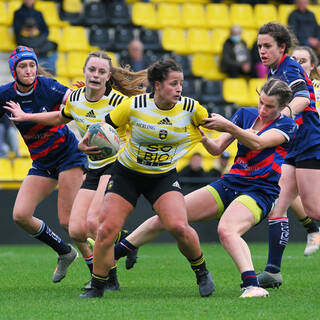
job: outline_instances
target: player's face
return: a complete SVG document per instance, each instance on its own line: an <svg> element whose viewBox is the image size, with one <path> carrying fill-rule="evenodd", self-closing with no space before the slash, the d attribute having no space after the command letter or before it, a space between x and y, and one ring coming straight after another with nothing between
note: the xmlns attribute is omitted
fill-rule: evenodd
<svg viewBox="0 0 320 320"><path fill-rule="evenodd" d="M281 110L276 96L270 96L266 95L262 90L260 94L258 106L259 118L265 122L269 122L275 119L279 114Z"/></svg>
<svg viewBox="0 0 320 320"><path fill-rule="evenodd" d="M35 61L31 59L27 59L19 62L16 66L16 70L17 76L20 82L26 86L33 85L36 76L37 70L37 66Z"/></svg>
<svg viewBox="0 0 320 320"><path fill-rule="evenodd" d="M293 58L298 62L306 72L309 76L310 75L311 71L314 67L313 63L312 65L311 62L311 58L309 54L310 53L305 50L294 50L292 54L292 58Z"/></svg>
<svg viewBox="0 0 320 320"><path fill-rule="evenodd" d="M105 90L106 82L110 79L111 75L110 68L108 60L102 58L96 57L91 57L87 63L84 69L84 72L86 87L95 90Z"/></svg>
<svg viewBox="0 0 320 320"><path fill-rule="evenodd" d="M182 86L184 78L182 72L172 71L171 70L168 74L167 78L162 82L156 82L155 85L155 99L157 96L157 101L161 103L157 107L164 108L171 107L177 103L181 96L182 90Z"/></svg>
<svg viewBox="0 0 320 320"><path fill-rule="evenodd" d="M259 34L258 37L257 43L260 57L263 64L268 67L273 68L277 66L281 60L284 54L285 47L285 43L279 47L277 43L273 37L268 34Z"/></svg>

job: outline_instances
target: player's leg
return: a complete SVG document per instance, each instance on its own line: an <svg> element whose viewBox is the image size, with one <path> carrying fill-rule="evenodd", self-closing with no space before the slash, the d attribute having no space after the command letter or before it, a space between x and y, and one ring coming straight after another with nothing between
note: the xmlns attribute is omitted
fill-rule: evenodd
<svg viewBox="0 0 320 320"><path fill-rule="evenodd" d="M241 274L242 284L244 291L241 297L263 297L268 295L268 292L259 286L258 280L253 265L250 251L248 246L242 237L243 235L262 219L263 215L262 210L251 197L244 195L239 197L229 205L223 214L218 225L218 232L221 243L225 249L232 258Z"/></svg>
<svg viewBox="0 0 320 320"><path fill-rule="evenodd" d="M59 256L70 253L70 246L66 243L43 221L33 216L35 209L39 203L49 195L55 188L57 184L56 180L51 178L35 175L28 175L23 182L19 190L15 203L13 211L13 219L20 227L35 238L41 241L49 246L58 253Z"/></svg>
<svg viewBox="0 0 320 320"><path fill-rule="evenodd" d="M85 293L79 296L82 298L102 297L106 282L108 279L108 272L114 265L114 241L124 222L133 210L134 208L133 204L126 200L121 195L110 192L105 195L99 215L99 226L94 248L94 265L91 283L92 287Z"/></svg>
<svg viewBox="0 0 320 320"><path fill-rule="evenodd" d="M187 213L185 202L182 193L175 191L170 191L163 194L154 202L153 207L159 216L166 230L176 239L180 252L189 260L191 267L194 271L197 279L197 283L199 287L200 295L204 297L210 296L213 292L215 288L213 283L211 274L207 271L205 260L200 248L200 245L198 235L194 229L188 224Z"/></svg>
<svg viewBox="0 0 320 320"><path fill-rule="evenodd" d="M69 231L69 224L72 208L74 201L82 183L83 177L83 171L81 167L75 167L73 168L67 169L60 172L58 178L59 187L58 194L58 216L60 224L68 233ZM76 249L69 245L71 251L58 257L58 264L52 278L52 282L58 282L62 280L65 276L68 268L71 263L77 258L78 254ZM75 241L80 250L84 251L88 249L86 243L80 242Z"/></svg>
<svg viewBox="0 0 320 320"><path fill-rule="evenodd" d="M283 253L287 245L289 237L289 225L287 215L287 211L289 207L298 194L298 191L296 181L296 170L294 166L285 163L282 167L282 174L279 183L281 190L277 201L274 210L270 213L268 222L269 228L269 248L267 266L266 264L265 270L258 275L259 284L264 288L270 288L279 287L282 283L282 276L280 272Z"/></svg>
<svg viewBox="0 0 320 320"><path fill-rule="evenodd" d="M297 168L296 170L297 180L299 192L304 209L307 216L319 221L320 219L320 209L317 203L318 195L316 191L320 186L320 170L318 169ZM319 230L317 231L314 230L314 232L308 234L308 243L310 243L310 248L312 253L319 249L320 243L320 235Z"/></svg>
<svg viewBox="0 0 320 320"><path fill-rule="evenodd" d="M306 247L304 251L304 256L308 256L314 253L319 249L320 245L320 233L319 228L316 224L314 220L306 215L302 204L300 196L298 196L293 202L291 205L291 208L295 215L299 220L302 225L305 229L307 233L307 242Z"/></svg>
<svg viewBox="0 0 320 320"><path fill-rule="evenodd" d="M99 179L98 186L96 187L96 191L91 202L90 201L90 206L88 210L87 222L88 228L88 233L91 240L96 239L97 232L99 224L99 214L103 201L107 184L110 178L110 174L103 174ZM115 264L109 272L108 279L105 286L105 291L109 291L120 290L120 285L117 278L117 267ZM117 235L116 239L120 239L124 238L127 234L126 230L122 230ZM94 245L94 241L90 243ZM89 286L86 287L88 290Z"/></svg>

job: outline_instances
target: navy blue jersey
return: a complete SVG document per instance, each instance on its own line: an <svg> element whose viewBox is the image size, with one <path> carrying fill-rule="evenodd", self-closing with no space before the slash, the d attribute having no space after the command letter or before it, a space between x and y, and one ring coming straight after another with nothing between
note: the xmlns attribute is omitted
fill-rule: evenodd
<svg viewBox="0 0 320 320"><path fill-rule="evenodd" d="M272 121L257 133L258 136L270 129L278 130L287 139L284 143L278 146L267 148L260 150L251 150L238 141L238 151L233 165L229 172L223 175L221 181L226 186L242 193L258 190L276 199L280 191L278 183L281 175L281 166L289 149L297 131L297 124L290 118L281 114L279 117ZM255 108L242 108L231 117L231 121L241 128L246 129L252 128L258 117L258 110Z"/></svg>
<svg viewBox="0 0 320 320"><path fill-rule="evenodd" d="M312 148L313 146L320 145L320 124L319 115L317 111L314 91L312 82L299 63L292 58L286 55L285 55L276 68L269 71L268 77L278 78L286 82L293 91L293 97L306 97L310 99L310 104L301 112L295 116L295 120L299 127L291 149L286 158L295 158L299 155L299 161L304 160L311 157L320 159L320 154L316 151L313 153L308 152L308 156L304 156L305 151Z"/></svg>
<svg viewBox="0 0 320 320"><path fill-rule="evenodd" d="M66 125L50 126L28 122L15 123L23 138L29 150L32 159L44 164L49 167L53 166L61 157L66 149L70 147L68 144L72 143L73 145L78 142L74 138L74 134L70 131ZM27 113L37 113L54 111L58 111L61 103L64 103L70 91L68 88L60 84L54 79L38 76L32 90L25 94L18 92L16 86L16 82L12 82L0 87L0 116L10 112L3 108L7 101L11 100L20 104L23 111Z"/></svg>

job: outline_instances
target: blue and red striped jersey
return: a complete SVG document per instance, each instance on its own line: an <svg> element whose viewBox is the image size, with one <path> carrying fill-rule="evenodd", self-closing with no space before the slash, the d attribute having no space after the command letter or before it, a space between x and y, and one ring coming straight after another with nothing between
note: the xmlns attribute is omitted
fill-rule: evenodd
<svg viewBox="0 0 320 320"><path fill-rule="evenodd" d="M32 90L25 94L18 91L17 90L15 81L0 87L0 117L9 112L1 106L3 106L10 100L19 103L23 111L29 113L39 113L59 110L61 103L64 103L70 91L70 89L60 84L54 79L38 76ZM73 134L66 125L52 126L43 125L30 122L15 123L22 136L29 150L32 159L48 164L54 163L66 147L66 141L69 141L69 136Z"/></svg>
<svg viewBox="0 0 320 320"><path fill-rule="evenodd" d="M299 154L299 161L304 160L303 154L307 150L320 143L320 122L318 113L316 107L315 95L312 82L304 70L298 62L292 58L286 55L285 55L276 68L269 70L268 77L278 78L286 82L293 91L293 97L306 97L310 99L310 104L301 112L295 116L295 120L299 127L294 141L292 147L287 156L289 158L295 157ZM305 157L310 157L310 152L309 154ZM318 158L320 158L318 153Z"/></svg>
<svg viewBox="0 0 320 320"><path fill-rule="evenodd" d="M281 166L290 147L297 130L297 126L294 121L290 118L281 114L278 118L271 122L256 134L260 135L266 131L272 129L277 130L283 134L286 139L284 143L278 146L267 148L260 150L251 150L238 141L238 151L233 165L228 173L224 174L221 182L227 186L240 192L261 190L261 191L277 197L280 191L278 183L281 175ZM258 110L255 108L242 108L235 113L231 120L235 124L243 129L247 129L252 128L258 116Z"/></svg>

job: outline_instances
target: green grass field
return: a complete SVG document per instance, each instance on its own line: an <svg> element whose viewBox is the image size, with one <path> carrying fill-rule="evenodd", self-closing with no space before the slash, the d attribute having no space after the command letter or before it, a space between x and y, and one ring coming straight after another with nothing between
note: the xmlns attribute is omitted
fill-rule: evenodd
<svg viewBox="0 0 320 320"><path fill-rule="evenodd" d="M232 260L219 244L202 244L208 267L213 274L216 290L210 298L200 298L194 275L185 259L178 251L174 244L159 244L147 245L140 249L138 262L133 270L125 270L123 259L118 265L118 276L122 289L117 292L109 292L101 299L78 299L82 286L89 278L89 272L82 259L78 259L71 265L67 276L61 283L53 284L50 277L56 265L56 255L52 250L44 246L0 246L1 267L0 320L59 320L104 319L117 320L128 319L132 320L187 319L302 319L320 319L319 287L320 283L319 261L320 253L307 258L303 256L304 243L289 243L283 262L284 283L280 289L270 289L269 298L240 299L240 276ZM266 262L267 244L250 244L257 272L262 270Z"/></svg>

